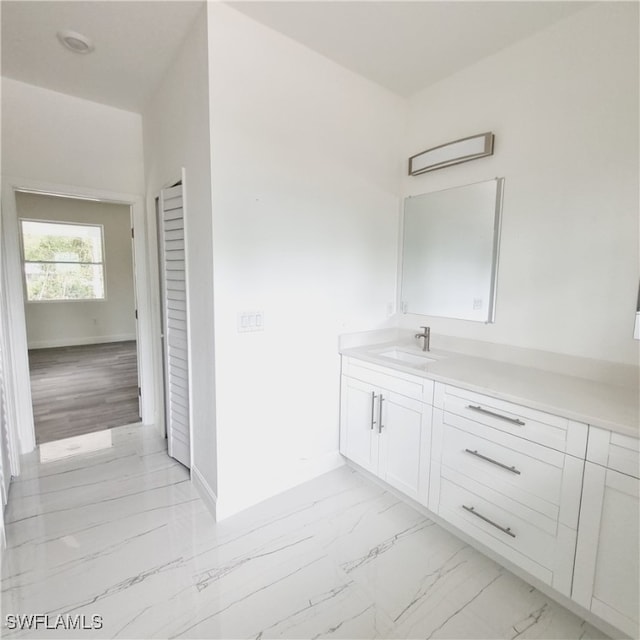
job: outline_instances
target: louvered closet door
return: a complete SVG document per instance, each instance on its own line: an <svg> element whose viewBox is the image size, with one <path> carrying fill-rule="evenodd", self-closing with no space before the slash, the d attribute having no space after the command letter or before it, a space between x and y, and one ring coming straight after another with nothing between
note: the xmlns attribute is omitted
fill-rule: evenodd
<svg viewBox="0 0 640 640"><path fill-rule="evenodd" d="M188 342L184 220L183 195L183 186L179 185L161 191L160 199L160 246L162 253L161 267L163 286L165 382L165 409L169 455L190 468L190 432Z"/></svg>

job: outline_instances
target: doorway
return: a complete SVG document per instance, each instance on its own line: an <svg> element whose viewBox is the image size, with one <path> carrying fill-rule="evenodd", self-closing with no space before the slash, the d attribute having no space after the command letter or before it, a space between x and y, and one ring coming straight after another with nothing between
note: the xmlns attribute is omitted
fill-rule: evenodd
<svg viewBox="0 0 640 640"><path fill-rule="evenodd" d="M138 368L141 391L140 402L142 425L156 428L160 433L161 423L158 413L160 386L160 379L157 373L160 360L154 336L158 324L156 312L158 303L154 288L150 286L150 274L148 266L149 246L146 226L145 199L139 195L92 188L42 182L38 180L5 178L2 184L2 230L0 259L2 263L2 301L6 302L0 309L4 334L4 361L8 370L12 372L11 378L4 381L9 387L7 402L11 417L8 426L8 445L12 477L20 474L20 455L31 452L36 446L33 418L24 299L25 295L16 199L19 192L125 205L130 208L133 230L135 289L137 293L137 350Z"/></svg>
<svg viewBox="0 0 640 640"><path fill-rule="evenodd" d="M131 207L127 205L17 191L15 195L21 253L27 341L36 445L140 421L137 333Z"/></svg>

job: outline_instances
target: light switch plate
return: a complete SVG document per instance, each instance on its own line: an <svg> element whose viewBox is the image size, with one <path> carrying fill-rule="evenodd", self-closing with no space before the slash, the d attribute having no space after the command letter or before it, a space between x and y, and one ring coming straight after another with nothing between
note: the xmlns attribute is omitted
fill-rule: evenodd
<svg viewBox="0 0 640 640"><path fill-rule="evenodd" d="M243 311L238 313L237 320L237 329L239 333L246 332L253 332L264 331L264 313L261 311Z"/></svg>

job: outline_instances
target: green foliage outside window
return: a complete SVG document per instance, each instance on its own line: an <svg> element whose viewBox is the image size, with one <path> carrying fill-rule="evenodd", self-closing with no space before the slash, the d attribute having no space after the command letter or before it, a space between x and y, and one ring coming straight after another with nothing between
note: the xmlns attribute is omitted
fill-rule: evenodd
<svg viewBox="0 0 640 640"><path fill-rule="evenodd" d="M28 301L100 299L104 298L104 275L102 259L102 228L94 225L77 225L31 221L22 221L22 230L25 276Z"/></svg>

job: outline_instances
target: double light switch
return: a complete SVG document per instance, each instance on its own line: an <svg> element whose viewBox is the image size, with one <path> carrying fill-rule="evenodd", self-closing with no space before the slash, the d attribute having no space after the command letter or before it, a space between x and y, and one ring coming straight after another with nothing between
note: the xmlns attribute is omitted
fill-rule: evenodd
<svg viewBox="0 0 640 640"><path fill-rule="evenodd" d="M249 332L264 331L264 315L262 311L246 311L238 313L238 332Z"/></svg>

